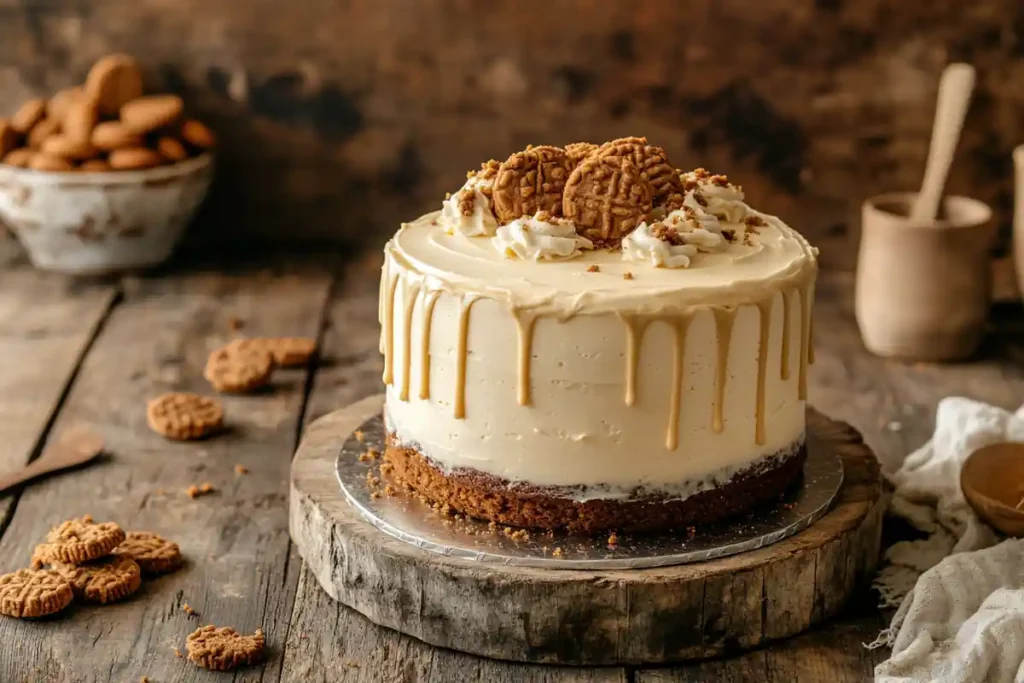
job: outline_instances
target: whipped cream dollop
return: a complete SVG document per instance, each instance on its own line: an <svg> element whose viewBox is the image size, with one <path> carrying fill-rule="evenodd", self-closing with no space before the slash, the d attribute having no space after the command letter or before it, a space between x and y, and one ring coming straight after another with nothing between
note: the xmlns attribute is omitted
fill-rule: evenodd
<svg viewBox="0 0 1024 683"><path fill-rule="evenodd" d="M538 261L543 260L565 260L579 256L584 249L593 249L593 244L589 239L577 235L575 226L570 220L553 217L546 212L541 211L532 216L524 216L498 228L492 242L497 250L509 258Z"/></svg>
<svg viewBox="0 0 1024 683"><path fill-rule="evenodd" d="M712 174L703 169L697 169L690 172L679 174L685 190L684 205L715 217L727 223L741 223L750 214L750 207L744 203L745 195L741 187L731 184L725 175Z"/></svg>
<svg viewBox="0 0 1024 683"><path fill-rule="evenodd" d="M685 268L690 266L692 258L700 252L717 252L725 248L729 242L728 235L735 235L734 231L724 233L720 220L715 216L702 211L699 205L693 209L684 202L683 208L671 212L661 220L648 224L644 222L622 240L622 252L624 260L640 263L649 263L655 267L674 268Z"/></svg>
<svg viewBox="0 0 1024 683"><path fill-rule="evenodd" d="M467 236L493 236L498 228L498 222L492 208L491 193L495 173L486 164L482 171L471 173L462 188L444 201L440 218L441 225L449 235L457 233Z"/></svg>
<svg viewBox="0 0 1024 683"><path fill-rule="evenodd" d="M674 244L656 235L654 226L661 225L657 223L650 225L642 223L623 239L621 244L623 259L632 262L649 264L655 267L674 268L685 268L690 265L692 257L699 253L696 245L684 243Z"/></svg>

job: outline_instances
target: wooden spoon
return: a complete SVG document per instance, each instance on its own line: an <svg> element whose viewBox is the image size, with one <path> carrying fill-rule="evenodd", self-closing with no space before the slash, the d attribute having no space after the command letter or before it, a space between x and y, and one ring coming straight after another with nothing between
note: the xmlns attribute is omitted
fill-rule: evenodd
<svg viewBox="0 0 1024 683"><path fill-rule="evenodd" d="M975 82L975 70L970 64L955 63L947 66L941 75L929 153L922 187L911 211L910 218L914 223L931 223L936 219L948 174L960 136Z"/></svg>
<svg viewBox="0 0 1024 683"><path fill-rule="evenodd" d="M83 464L95 458L104 450L104 440L101 435L86 427L76 427L65 432L55 441L47 445L40 457L21 469L10 473L0 475L0 494L20 484L40 476Z"/></svg>

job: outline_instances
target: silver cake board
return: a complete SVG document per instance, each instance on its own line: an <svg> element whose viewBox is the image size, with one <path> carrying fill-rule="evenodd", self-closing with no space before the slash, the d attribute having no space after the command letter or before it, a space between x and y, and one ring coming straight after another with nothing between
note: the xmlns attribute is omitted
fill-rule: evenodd
<svg viewBox="0 0 1024 683"><path fill-rule="evenodd" d="M307 430L293 462L290 499L292 539L326 593L377 623L436 645L496 658L531 662L596 665L660 663L721 655L798 633L838 612L854 589L873 574L878 554L882 517L881 482L875 457L851 427L808 411L808 485L817 492L805 509L789 518L779 517L781 527L745 533L747 546L737 548L736 528L718 524L713 532L661 537L659 544L629 537L608 548L607 540L481 533L476 522L441 517L404 493L382 496L383 484L367 487L364 473L377 462L359 462L354 431L366 425L365 439L375 439L373 418L380 415L384 396L373 396L315 421ZM834 501L820 495L839 474L828 467L839 457L843 479ZM791 498L782 502L795 511L799 502ZM356 487L354 477L361 469L363 481ZM757 523L753 516L738 525Z"/></svg>

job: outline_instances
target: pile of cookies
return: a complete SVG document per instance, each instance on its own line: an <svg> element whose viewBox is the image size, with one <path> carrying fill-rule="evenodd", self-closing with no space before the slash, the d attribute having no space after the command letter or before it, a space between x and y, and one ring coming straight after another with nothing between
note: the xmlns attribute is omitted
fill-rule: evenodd
<svg viewBox="0 0 1024 683"><path fill-rule="evenodd" d="M20 618L42 617L61 611L75 599L88 603L105 604L121 600L138 591L144 574L153 576L177 570L183 562L178 545L150 532L125 532L114 522L97 523L88 515L81 518L69 520L51 529L45 541L36 547L32 555L31 568L0 576L0 614Z"/></svg>
<svg viewBox="0 0 1024 683"><path fill-rule="evenodd" d="M91 516L66 521L50 530L44 543L37 546L32 554L31 567L0 576L0 614L17 618L38 618L58 613L70 605L73 600L96 604L107 604L124 599L139 590L144 575L148 577L174 572L184 564L178 545L154 533L146 532L126 532L114 522L95 522ZM190 660L202 667L213 670L229 670L237 666L255 664L262 660L265 640L261 629L249 636L239 634L232 629L205 625L188 636L186 644Z"/></svg>
<svg viewBox="0 0 1024 683"><path fill-rule="evenodd" d="M0 163L43 171L92 171L96 172L141 169L179 162L211 149L215 143L215 137L208 127L196 120L184 118L184 103L176 94L144 95L142 72L138 63L129 55L115 54L101 59L92 67L83 85L61 90L48 100L34 99L24 103L10 119L0 118Z"/></svg>
<svg viewBox="0 0 1024 683"><path fill-rule="evenodd" d="M238 338L211 353L204 370L204 377L218 393L247 393L255 391L268 384L275 368L303 367L308 364L316 349L316 341L309 338L287 337ZM214 399L193 393L171 392L152 399L147 405L147 420L151 429L161 435L174 440L188 440L204 438L220 430L223 425L223 407Z"/></svg>
<svg viewBox="0 0 1024 683"><path fill-rule="evenodd" d="M501 225L543 210L552 216L571 219L576 226L578 234L589 239L598 247L617 248L623 237L649 217L653 208L663 207L666 212L682 207L685 192L679 170L671 165L663 148L649 144L645 137L630 137L613 140L599 146L588 142L573 143L563 148L551 146L531 146L513 154L501 164L491 161L483 165L481 179L490 180L494 215ZM471 203L466 210L473 211Z"/></svg>

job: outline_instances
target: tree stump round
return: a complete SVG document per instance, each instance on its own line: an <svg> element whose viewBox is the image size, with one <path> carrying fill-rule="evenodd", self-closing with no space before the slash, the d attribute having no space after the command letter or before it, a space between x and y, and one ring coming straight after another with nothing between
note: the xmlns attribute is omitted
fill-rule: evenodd
<svg viewBox="0 0 1024 683"><path fill-rule="evenodd" d="M649 664L717 656L797 634L839 612L856 587L871 578L878 560L883 509L881 478L876 458L851 426L808 411L809 447L832 449L843 461L844 481L833 510L806 530L759 550L700 563L649 569L584 571L503 566L450 558L401 542L374 527L349 506L336 478L335 461L342 444L364 421L381 410L383 396L374 396L320 418L308 427L292 465L290 505L291 536L325 592L379 624L435 645L488 657L527 662L588 665Z"/></svg>

